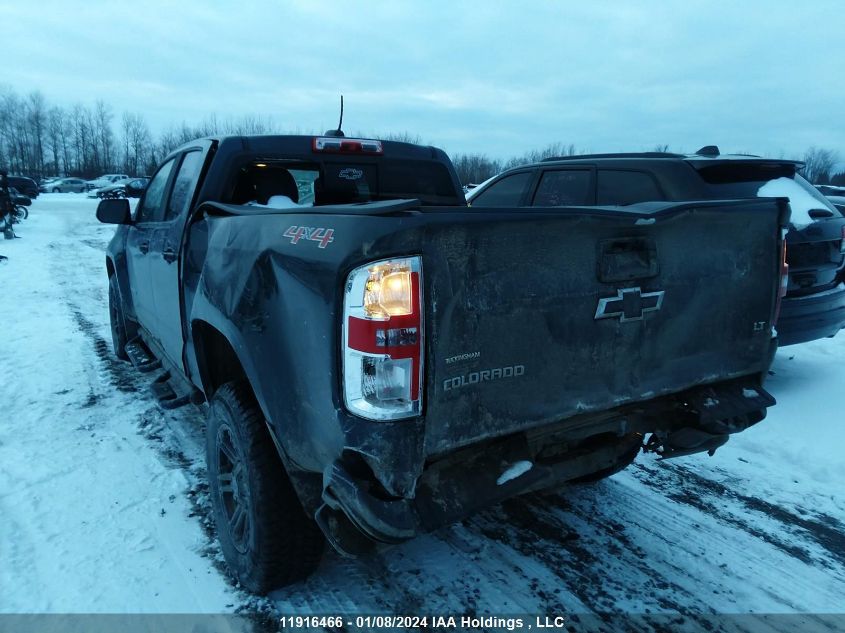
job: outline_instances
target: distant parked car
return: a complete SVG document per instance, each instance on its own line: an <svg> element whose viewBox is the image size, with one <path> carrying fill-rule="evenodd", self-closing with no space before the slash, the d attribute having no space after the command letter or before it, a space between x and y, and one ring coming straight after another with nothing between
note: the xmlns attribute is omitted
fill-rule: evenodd
<svg viewBox="0 0 845 633"><path fill-rule="evenodd" d="M139 197L146 188L149 180L150 179L146 177L122 180L108 186L96 190L95 195L99 198L112 198Z"/></svg>
<svg viewBox="0 0 845 633"><path fill-rule="evenodd" d="M42 185L40 190L47 192L55 193L70 192L83 192L87 190L86 180L70 177L57 180L47 185Z"/></svg>
<svg viewBox="0 0 845 633"><path fill-rule="evenodd" d="M87 197L92 198L100 198L105 197L100 193L106 190L110 190L114 191L115 187L123 187L123 185L131 180L130 178L125 178L110 183L97 188L88 190ZM86 181L89 186L92 181ZM115 196L106 196L110 198Z"/></svg>
<svg viewBox="0 0 845 633"><path fill-rule="evenodd" d="M146 189L150 181L150 177L141 177L134 179L128 183L125 188L125 193L126 197L140 197Z"/></svg>
<svg viewBox="0 0 845 633"><path fill-rule="evenodd" d="M132 181L131 177L124 179L118 180L110 184L88 192L88 197L103 198L116 198L125 197L125 185Z"/></svg>
<svg viewBox="0 0 845 633"><path fill-rule="evenodd" d="M88 190L99 189L113 184L121 180L127 180L131 177L125 174L104 174L95 179L86 181L86 183Z"/></svg>
<svg viewBox="0 0 845 633"><path fill-rule="evenodd" d="M30 197L21 193L14 187L9 187L9 192L12 199L13 204L23 206L30 206L32 202Z"/></svg>
<svg viewBox="0 0 845 633"><path fill-rule="evenodd" d="M8 182L10 187L14 187L21 193L32 198L36 198L39 193L39 188L33 179L27 177L17 176L8 176Z"/></svg>

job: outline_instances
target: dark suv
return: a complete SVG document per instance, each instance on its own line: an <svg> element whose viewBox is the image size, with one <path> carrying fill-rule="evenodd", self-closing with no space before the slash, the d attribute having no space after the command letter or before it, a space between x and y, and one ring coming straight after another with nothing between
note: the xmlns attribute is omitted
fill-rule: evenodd
<svg viewBox="0 0 845 633"><path fill-rule="evenodd" d="M14 187L21 193L33 199L38 197L39 193L38 185L36 183L33 179L27 177L17 176L8 176L9 187Z"/></svg>
<svg viewBox="0 0 845 633"><path fill-rule="evenodd" d="M710 146L693 155L664 153L599 154L555 158L507 170L468 193L467 201L473 206L559 206L626 205L654 201L712 200L762 197L789 197L793 212L791 227L787 235L787 261L790 267L787 293L782 303L778 329L780 345L788 345L835 335L845 324L845 216L797 172L804 166L800 161L773 160L747 155L720 155L717 148Z"/></svg>

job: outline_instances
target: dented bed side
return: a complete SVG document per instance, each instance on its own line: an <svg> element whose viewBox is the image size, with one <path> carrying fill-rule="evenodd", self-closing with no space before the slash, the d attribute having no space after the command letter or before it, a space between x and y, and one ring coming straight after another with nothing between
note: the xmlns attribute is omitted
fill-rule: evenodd
<svg viewBox="0 0 845 633"><path fill-rule="evenodd" d="M654 431L659 416L681 425L676 395L695 396L714 384L761 386L773 352L773 319L777 293L782 229L788 217L788 206L780 200L645 205L640 209L573 209L549 211L450 208L421 211L406 203L366 214L366 206L323 208L314 213L265 210L264 214L210 203L190 229L184 273L185 313L190 322L207 322L226 336L254 390L289 469L305 475L299 492L312 511L323 505L342 507L338 471L360 470L389 496L409 500L421 492L429 466L465 447L476 447L549 429L550 442L570 426L618 434ZM399 421L371 421L349 414L342 401L342 339L343 293L348 272L367 261L421 254L423 267L425 384L422 416ZM506 493L538 486L536 473L504 488ZM202 384L195 354L188 354L194 382ZM575 472L571 469L545 475L543 481ZM763 417L767 403L763 398L757 404Z"/></svg>

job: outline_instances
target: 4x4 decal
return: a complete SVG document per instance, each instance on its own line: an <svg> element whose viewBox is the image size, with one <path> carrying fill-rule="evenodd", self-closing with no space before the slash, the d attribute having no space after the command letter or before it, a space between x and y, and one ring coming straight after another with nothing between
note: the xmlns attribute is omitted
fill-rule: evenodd
<svg viewBox="0 0 845 633"><path fill-rule="evenodd" d="M284 237L290 238L292 244L296 244L302 239L319 242L318 248L326 248L329 243L333 242L333 229L320 227L305 227L292 225L283 233Z"/></svg>

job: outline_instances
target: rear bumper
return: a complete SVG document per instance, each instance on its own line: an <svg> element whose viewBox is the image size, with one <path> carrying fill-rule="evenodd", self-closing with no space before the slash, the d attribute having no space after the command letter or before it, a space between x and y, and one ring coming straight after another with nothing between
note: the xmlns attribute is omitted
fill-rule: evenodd
<svg viewBox="0 0 845 633"><path fill-rule="evenodd" d="M837 287L820 293L798 297L787 297L783 300L780 316L777 323L779 346L792 345L835 335L840 329L845 328L845 283L840 283Z"/></svg>
<svg viewBox="0 0 845 633"><path fill-rule="evenodd" d="M374 492L371 481L355 475L340 461L335 462L324 476L323 506L317 512L317 521L334 547L343 554L355 555L364 551L359 536L363 535L368 541L393 544L406 541L423 532L428 532L463 519L480 510L514 496L537 490L547 489L586 475L611 468L626 454L639 448L643 436L635 435L621 442L578 452L553 461L539 462L535 460L526 438L519 436L482 447L472 447L460 451L458 457L428 467L420 478L413 498L388 498Z"/></svg>
<svg viewBox="0 0 845 633"><path fill-rule="evenodd" d="M647 432L653 434L644 448L671 457L714 450L726 442L730 434L740 432L764 418L766 408L775 402L759 385L751 378L695 388L681 394L597 415L587 416L465 447L427 464L407 497L390 495L380 483L386 473L376 472L348 454L331 464L323 474L322 504L314 516L330 542L339 552L352 556L363 552L375 542L398 543L460 520L484 508L519 494L561 486L567 482L627 464L639 449Z"/></svg>

